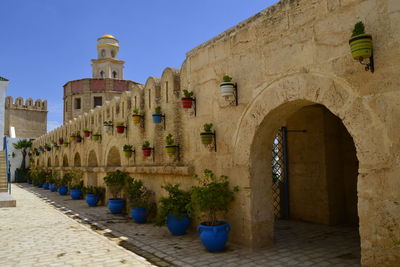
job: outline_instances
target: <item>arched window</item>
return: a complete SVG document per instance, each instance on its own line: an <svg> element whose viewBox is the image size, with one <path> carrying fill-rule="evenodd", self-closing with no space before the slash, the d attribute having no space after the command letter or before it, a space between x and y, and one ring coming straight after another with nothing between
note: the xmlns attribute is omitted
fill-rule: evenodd
<svg viewBox="0 0 400 267"><path fill-rule="evenodd" d="M113 50L111 50L111 57L114 58L115 56L115 51Z"/></svg>
<svg viewBox="0 0 400 267"><path fill-rule="evenodd" d="M116 79L117 77L117 72L115 71L113 71L113 78Z"/></svg>
<svg viewBox="0 0 400 267"><path fill-rule="evenodd" d="M105 50L103 48L101 51L101 57L104 58L105 58L106 54Z"/></svg>
<svg viewBox="0 0 400 267"><path fill-rule="evenodd" d="M104 78L104 71L100 71L100 78Z"/></svg>

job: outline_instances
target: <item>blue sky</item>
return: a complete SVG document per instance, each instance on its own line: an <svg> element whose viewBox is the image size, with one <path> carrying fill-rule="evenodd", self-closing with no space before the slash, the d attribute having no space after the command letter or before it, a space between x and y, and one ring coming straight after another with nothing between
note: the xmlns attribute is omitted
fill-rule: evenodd
<svg viewBox="0 0 400 267"><path fill-rule="evenodd" d="M126 61L124 74L126 79L144 83L149 76L159 76L166 67L180 68L185 58L185 53L200 44L273 4L278 0L162 0L51 0L2 0L0 22L0 75L9 79L10 83L7 94L14 97L18 96L47 99L49 108L48 119L48 131L62 124L62 87L67 81L91 77L91 59L96 58L96 46L97 38L105 34L112 34L120 40L119 58Z"/></svg>

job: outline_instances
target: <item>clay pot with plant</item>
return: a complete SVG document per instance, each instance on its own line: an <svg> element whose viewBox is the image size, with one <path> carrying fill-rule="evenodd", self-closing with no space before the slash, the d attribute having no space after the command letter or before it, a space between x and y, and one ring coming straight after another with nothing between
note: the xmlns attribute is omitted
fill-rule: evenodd
<svg viewBox="0 0 400 267"><path fill-rule="evenodd" d="M145 141L142 146L143 156L145 157L149 157L151 156L152 148L150 147L150 143L149 141Z"/></svg>
<svg viewBox="0 0 400 267"><path fill-rule="evenodd" d="M204 174L202 178L196 175L195 177L199 185L192 187L191 201L193 210L192 208L190 211L197 214L200 218L205 218L206 221L204 221L198 226L197 230L200 236L201 241L209 252L215 252L223 250L228 239L228 235L230 231L230 224L217 218L221 215L225 213L229 210L230 205L234 200L234 195L239 189L237 186L233 188L230 187L228 177L223 175L217 177L211 170L205 169Z"/></svg>
<svg viewBox="0 0 400 267"><path fill-rule="evenodd" d="M104 177L104 181L111 194L111 198L108 199L108 209L109 209L111 213L116 214L122 213L125 204L125 200L122 196L122 190L126 184L129 179L131 179L131 178L128 173L117 170L117 171L106 173L108 174Z"/></svg>
<svg viewBox="0 0 400 267"><path fill-rule="evenodd" d="M136 125L140 124L140 123L142 119L142 115L140 115L140 110L138 108L134 108L133 110L132 119L135 125L136 123Z"/></svg>
<svg viewBox="0 0 400 267"><path fill-rule="evenodd" d="M101 134L97 133L93 134L92 135L92 140L97 141L99 141L101 137Z"/></svg>
<svg viewBox="0 0 400 267"><path fill-rule="evenodd" d="M235 90L235 83L232 82L232 77L225 75L224 74L222 83L220 83L220 87L221 95L226 98L228 98L234 96Z"/></svg>
<svg viewBox="0 0 400 267"><path fill-rule="evenodd" d="M63 145L64 144L64 140L61 136L58 140L58 145Z"/></svg>
<svg viewBox="0 0 400 267"><path fill-rule="evenodd" d="M76 140L76 133L72 133L70 136L70 141L72 142Z"/></svg>
<svg viewBox="0 0 400 267"><path fill-rule="evenodd" d="M85 196L86 202L87 203L89 207L93 207L97 206L99 201L102 203L104 202L105 190L105 188L104 187L94 186L89 186L87 187L83 187L82 190L83 195Z"/></svg>
<svg viewBox="0 0 400 267"><path fill-rule="evenodd" d="M155 108L155 110L154 114L152 114L153 123L161 123L163 115L162 116L161 107L159 106Z"/></svg>
<svg viewBox="0 0 400 267"><path fill-rule="evenodd" d="M352 35L349 41L350 46L353 59L361 61L366 58L370 58L372 55L372 36L369 34L365 34L365 27L362 21L360 21L355 24L352 34Z"/></svg>
<svg viewBox="0 0 400 267"><path fill-rule="evenodd" d="M79 131L78 133L77 131L75 141L77 143L81 143L82 142L82 138Z"/></svg>
<svg viewBox="0 0 400 267"><path fill-rule="evenodd" d="M125 155L125 157L129 159L130 157L131 159L132 154L134 151L133 145L129 145L125 144L123 147L123 151Z"/></svg>
<svg viewBox="0 0 400 267"><path fill-rule="evenodd" d="M111 121L104 121L103 123L103 127L104 131L108 131L107 132L111 130L112 130L113 126L113 122Z"/></svg>
<svg viewBox="0 0 400 267"><path fill-rule="evenodd" d="M168 156L173 156L175 155L178 148L177 144L176 146L175 144L175 140L174 140L172 135L170 134L168 134L165 139L166 145L166 151Z"/></svg>
<svg viewBox="0 0 400 267"><path fill-rule="evenodd" d="M88 128L84 128L83 131L83 136L86 137L90 137L91 132Z"/></svg>
<svg viewBox="0 0 400 267"><path fill-rule="evenodd" d="M203 130L205 131L200 133L202 144L207 145L208 145L212 144L214 137L214 132L212 130L213 124L211 123L207 123L203 125Z"/></svg>
<svg viewBox="0 0 400 267"><path fill-rule="evenodd" d="M194 93L191 91L189 91L186 89L183 90L184 97L181 98L182 105L184 109L191 109L193 104L194 98Z"/></svg>
<svg viewBox="0 0 400 267"><path fill-rule="evenodd" d="M153 196L153 192L144 186L142 181L131 178L127 182L125 189L125 194L127 197L128 201L131 211L130 210L131 218L137 223L145 223L147 220L148 211L151 206L150 201Z"/></svg>
<svg viewBox="0 0 400 267"><path fill-rule="evenodd" d="M173 184L167 184L161 188L168 192L168 196L160 198L159 203L157 215L154 221L156 226L162 226L166 224L168 228L172 235L181 235L185 234L190 224L191 220L188 214L191 207L191 192L182 190L179 184L171 185Z"/></svg>
<svg viewBox="0 0 400 267"><path fill-rule="evenodd" d="M116 122L116 130L118 134L123 134L125 130L126 127L124 122Z"/></svg>

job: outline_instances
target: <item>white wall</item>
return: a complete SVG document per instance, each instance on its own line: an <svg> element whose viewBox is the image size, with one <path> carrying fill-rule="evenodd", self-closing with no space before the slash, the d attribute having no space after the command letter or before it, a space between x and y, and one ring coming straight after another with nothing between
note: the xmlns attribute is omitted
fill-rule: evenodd
<svg viewBox="0 0 400 267"><path fill-rule="evenodd" d="M22 158L22 154L21 150L16 150L13 145L15 143L24 138L7 138L7 148L8 160L10 164L10 181L13 182L15 181L15 170L21 166ZM29 165L29 157L27 154L26 159L26 165L25 165L28 169ZM15 156L13 158L12 155L14 152Z"/></svg>
<svg viewBox="0 0 400 267"><path fill-rule="evenodd" d="M8 85L8 81L0 81L0 138L0 150L3 150L3 138L4 134L5 116L5 98Z"/></svg>

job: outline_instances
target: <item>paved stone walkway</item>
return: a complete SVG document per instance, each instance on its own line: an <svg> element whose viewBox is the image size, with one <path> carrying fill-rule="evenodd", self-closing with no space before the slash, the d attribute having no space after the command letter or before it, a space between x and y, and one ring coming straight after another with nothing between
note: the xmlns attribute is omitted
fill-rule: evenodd
<svg viewBox="0 0 400 267"><path fill-rule="evenodd" d="M253 251L229 243L225 252L219 253L207 253L199 241L197 234L193 231L184 236L176 237L170 235L166 227L156 227L150 224L141 225L133 223L131 219L126 216L118 216L110 214L106 207L89 208L83 200L73 200L68 196L60 196L56 193L52 193L46 190L22 184L24 188L37 194L60 210L77 220L94 228L101 234L107 232L107 236L124 247L148 259L155 264L162 266L176 265L181 266L319 266L360 266L360 258L359 238L356 229L351 227L335 227L291 221L281 221L276 224L275 231L275 243L273 247Z"/></svg>
<svg viewBox="0 0 400 267"><path fill-rule="evenodd" d="M91 266L153 266L147 260L129 251L122 248L113 242L89 229L76 221L69 218L55 209L33 194L13 184L12 189L12 194L17 201L17 207L0 209L0 266Z"/></svg>

